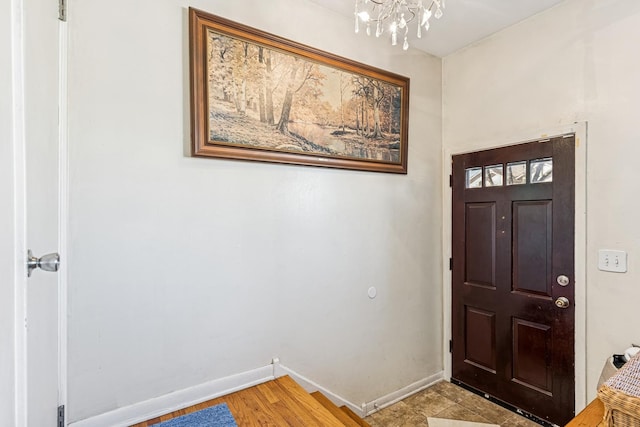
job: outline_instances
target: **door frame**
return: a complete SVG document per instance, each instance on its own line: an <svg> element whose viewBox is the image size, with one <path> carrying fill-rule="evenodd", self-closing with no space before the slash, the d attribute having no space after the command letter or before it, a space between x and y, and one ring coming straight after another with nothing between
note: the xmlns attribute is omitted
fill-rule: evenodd
<svg viewBox="0 0 640 427"><path fill-rule="evenodd" d="M14 305L13 340L14 382L14 422L17 427L27 426L27 334L25 326L26 310L26 296L27 278L25 268L27 248L26 243L26 156L25 123L24 108L25 104L24 73L24 0L12 0L10 5L11 13L11 56L10 69L12 83L11 117L11 144L13 152L12 164L13 168L13 184L11 206L13 210L13 269L11 273L11 282L13 286Z"/></svg>
<svg viewBox="0 0 640 427"><path fill-rule="evenodd" d="M449 268L449 259L452 255L452 189L449 184L449 177L452 173L452 156L517 144L537 141L568 134L575 134L576 141L575 160L575 231L574 247L575 267L575 349L575 409L577 413L587 405L586 328L586 242L586 187L588 122L575 122L573 124L547 129L506 136L499 136L486 140L474 140L469 149L460 150L443 147L442 170L443 209L442 248L443 336L443 348L444 378L451 380L452 366L449 342L452 338L451 326L452 306L452 273Z"/></svg>
<svg viewBox="0 0 640 427"><path fill-rule="evenodd" d="M13 268L9 276L13 292L13 349L13 379L11 387L14 389L12 418L16 427L28 427L28 383L27 379L28 365L27 330L25 322L27 315L27 289L29 285L26 270L27 251L30 247L27 238L27 179L25 117L25 67L24 63L25 49L24 0L11 0L9 7L11 14L10 40L11 48L10 70L12 87L11 112L11 136L9 141L13 154L11 162L13 167L12 199L9 205L13 211ZM57 251L61 257L60 269L57 273L57 323L58 345L57 357L58 375L58 390L57 395L58 405L67 405L67 354L68 330L67 307L67 254L69 217L68 213L69 199L67 93L68 35L67 23L59 21L58 30L59 43L58 54L58 133L57 137L58 151L57 163L58 167L58 248L51 248L51 251Z"/></svg>
<svg viewBox="0 0 640 427"><path fill-rule="evenodd" d="M58 234L58 249L61 259L61 265L58 273L58 405L65 405L65 427L68 423L68 335L68 271L69 201L70 186L69 179L69 147L68 96L69 37L68 21L58 20L58 34L59 38L58 47L58 92L59 96L58 103L58 204ZM69 16L69 5L66 1L65 15Z"/></svg>

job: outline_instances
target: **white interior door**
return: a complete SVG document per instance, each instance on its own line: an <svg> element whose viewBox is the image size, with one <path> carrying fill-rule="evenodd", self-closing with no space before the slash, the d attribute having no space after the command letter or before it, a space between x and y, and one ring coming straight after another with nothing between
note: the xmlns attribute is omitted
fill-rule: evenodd
<svg viewBox="0 0 640 427"><path fill-rule="evenodd" d="M2 204L0 211L0 379L0 413L6 425L15 425L15 374L14 370L15 356L15 337L14 282L15 258L14 205L13 130L12 77L11 67L4 65L11 63L12 43L12 26L11 3L3 0L0 4L0 61L2 68L0 75L0 200Z"/></svg>
<svg viewBox="0 0 640 427"><path fill-rule="evenodd" d="M10 127L12 186L6 199L13 213L9 219L12 225L11 259L16 260L11 271L14 323L13 359L15 363L14 378L14 426L57 426L58 405L65 399L59 392L60 353L59 340L60 275L36 269L30 278L26 278L26 251L30 248L37 257L60 250L60 187L59 108L60 98L59 47L60 29L57 0L13 0L2 4L3 11L8 6L11 25L2 29L10 43L10 55L1 55L11 59Z"/></svg>

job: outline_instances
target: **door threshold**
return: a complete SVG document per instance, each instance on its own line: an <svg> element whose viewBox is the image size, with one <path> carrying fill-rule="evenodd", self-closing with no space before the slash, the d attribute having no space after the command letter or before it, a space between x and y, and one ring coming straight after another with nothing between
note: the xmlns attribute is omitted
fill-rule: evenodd
<svg viewBox="0 0 640 427"><path fill-rule="evenodd" d="M559 427L557 425L519 408L494 397L486 393L464 383L456 379L451 378L450 382L467 390L488 400L493 403L498 405L508 410L526 418L540 425L547 427Z"/></svg>

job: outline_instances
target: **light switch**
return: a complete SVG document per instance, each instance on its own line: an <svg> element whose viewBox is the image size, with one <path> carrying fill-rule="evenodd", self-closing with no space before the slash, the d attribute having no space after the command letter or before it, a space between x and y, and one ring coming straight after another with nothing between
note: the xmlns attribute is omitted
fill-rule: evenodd
<svg viewBox="0 0 640 427"><path fill-rule="evenodd" d="M627 254L625 251L613 250L602 249L598 251L598 269L604 271L623 273L627 272Z"/></svg>

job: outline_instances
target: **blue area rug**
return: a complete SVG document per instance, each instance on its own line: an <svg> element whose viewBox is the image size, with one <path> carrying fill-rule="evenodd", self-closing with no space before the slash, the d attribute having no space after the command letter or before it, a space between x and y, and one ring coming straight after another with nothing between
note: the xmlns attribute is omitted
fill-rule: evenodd
<svg viewBox="0 0 640 427"><path fill-rule="evenodd" d="M154 427L238 427L227 405L223 403L218 405L185 415L154 425Z"/></svg>

